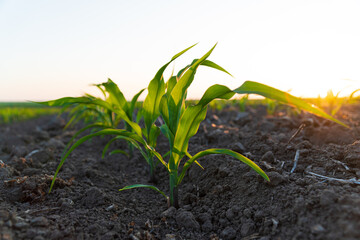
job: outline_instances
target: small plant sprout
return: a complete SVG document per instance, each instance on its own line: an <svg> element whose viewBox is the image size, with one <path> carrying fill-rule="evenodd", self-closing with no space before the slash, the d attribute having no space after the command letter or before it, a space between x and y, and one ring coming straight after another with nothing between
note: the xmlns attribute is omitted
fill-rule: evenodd
<svg viewBox="0 0 360 240"><path fill-rule="evenodd" d="M246 94L245 95L241 97L238 101L239 110L242 112L245 112L246 108L246 105L249 100L249 96L250 95Z"/></svg>
<svg viewBox="0 0 360 240"><path fill-rule="evenodd" d="M98 98L88 94L82 97L67 97L45 102L39 102L42 104L50 106L59 106L63 107L63 111L71 107L73 107L70 111L70 119L65 127L65 128L74 123L82 119L87 125L76 132L69 142L64 150L64 154L76 138L82 133L90 129L93 131L100 129L113 128L117 128L120 122L124 120L125 129L129 131L136 131L132 128L132 124L139 132L140 127L136 124L133 123L133 116L137 100L145 89L140 90L132 99L131 102L127 102L124 96L116 84L109 78L108 81L100 84L94 84L102 93L105 99ZM133 146L129 142L129 153L132 157ZM115 151L113 153L122 153L129 155L123 151Z"/></svg>
<svg viewBox="0 0 360 240"><path fill-rule="evenodd" d="M181 70L177 75L170 78L165 85L163 83L161 78L154 79L154 86L167 86L166 89L161 87L161 93L165 91L160 100L157 96L157 102L153 101L157 105L153 107L159 110L164 123L160 128L163 134L168 138L170 147L167 161L166 162L160 154L155 154L166 169L169 175L170 196L168 197L163 192L154 186L141 184L137 184L124 187L120 191L134 188L143 187L149 188L157 191L167 198L169 198L170 205L179 208L179 203L178 188L190 166L194 163L200 164L196 161L200 158L212 154L224 154L229 155L243 162L249 166L265 179L269 181L268 177L263 170L258 167L254 162L242 155L229 149L220 149L214 148L201 151L192 156L188 151L190 138L196 134L199 128L201 122L205 119L207 111L207 107L212 100L217 99L223 99L227 100L236 94L256 94L295 106L333 121L345 126L344 124L317 108L289 94L276 89L256 82L248 81L244 82L239 88L232 90L225 86L216 84L207 89L198 103L190 106L185 105L187 90L193 81L197 70L200 65L204 65L228 73L228 72L216 64L207 59L216 45L200 59L195 59L192 63ZM150 148L153 153L157 152Z"/></svg>
<svg viewBox="0 0 360 240"><path fill-rule="evenodd" d="M357 89L351 93L349 97L349 100L350 102L354 100L360 98L358 97L359 96L355 97L355 94L360 91L360 89Z"/></svg>
<svg viewBox="0 0 360 240"><path fill-rule="evenodd" d="M117 140L124 140L129 143L130 151L134 148L138 149L148 164L150 171L150 182L156 182L155 170L156 160L164 166L169 175L170 197L155 186L144 184L137 184L124 187L119 191L135 188L150 188L162 194L169 202L170 206L179 207L178 189L189 167L194 163L202 167L197 160L210 154L223 154L228 155L246 164L266 180L270 180L264 171L248 158L238 153L228 149L213 148L204 150L192 155L188 151L190 138L196 134L201 123L206 117L208 106L215 98L225 102L236 94L257 94L270 99L296 107L347 127L349 127L316 107L311 105L306 102L287 93L260 83L249 81L244 82L241 86L233 90L223 85L215 84L207 89L199 101L195 101L191 104L186 104L187 91L194 79L199 66L206 66L223 72L230 75L227 71L212 61L207 60L216 45L212 48L200 59L194 59L191 63L180 70L177 75L172 76L165 82L163 74L168 65L196 45L193 45L172 57L170 61L160 68L148 86L148 93L145 99L137 117L133 116L138 97L144 90L139 91L129 103L116 84L110 80L97 86L103 93L104 99L97 98L89 95L77 98L63 98L44 103L51 106L70 106L79 105L79 111L88 111L95 114L96 122L90 124L79 131L76 135L88 129L102 129L84 136L73 143L69 143L62 157L54 175L50 188L49 193L55 182L56 177L65 161L73 150L84 142L97 136L110 135L114 137L105 145L102 153L103 157L112 143ZM158 137L161 132L166 136L169 142L169 151L163 155L156 151ZM124 129L117 129L120 120L124 122ZM144 127L140 126L139 121L142 116L144 121ZM121 150L116 150L111 153L125 153ZM81 115L75 111L76 116Z"/></svg>
<svg viewBox="0 0 360 240"><path fill-rule="evenodd" d="M68 97L42 103L52 106L61 106L66 107L73 104L90 105L95 105L104 109L112 124L98 123L91 124L78 131L75 137L85 130L95 127L103 129L97 132L92 133L81 138L71 145L71 140L66 148L54 175L49 191L50 193L57 175L65 161L71 152L84 142L97 136L111 135L115 136L105 146L102 153L103 158L106 152L111 144L116 140L124 140L129 142L129 146L137 148L145 159L150 169L150 182L156 182L155 171L155 164L153 160L154 155L161 159L159 154L154 149L156 146L157 138L160 132L160 128L155 125L155 121L159 116L159 102L161 97L164 93L165 85L163 77L163 73L168 65L177 58L194 46L194 45L177 54L166 64L158 71L154 78L150 83L148 89L148 94L143 104L142 115L144 117L145 127L141 128L137 121L139 118L133 119L133 113L139 96L144 90L143 88L138 94L137 93L129 104L116 84L109 79L108 82L96 85L103 93L105 100L97 98L84 97L74 98ZM116 129L120 120L124 121L125 125L125 129ZM110 153L126 153L121 150L115 150ZM132 148L129 149L131 154Z"/></svg>
<svg viewBox="0 0 360 240"><path fill-rule="evenodd" d="M335 96L332 90L329 90L327 93L326 98L325 96L325 101L327 105L328 113L333 116L339 111L345 100L345 98L339 98L340 90Z"/></svg>

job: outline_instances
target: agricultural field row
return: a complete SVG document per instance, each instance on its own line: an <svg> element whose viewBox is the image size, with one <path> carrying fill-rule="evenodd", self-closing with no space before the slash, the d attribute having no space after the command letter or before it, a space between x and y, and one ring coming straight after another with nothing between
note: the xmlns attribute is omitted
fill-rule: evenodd
<svg viewBox="0 0 360 240"><path fill-rule="evenodd" d="M4 124L22 121L34 118L45 115L60 113L60 109L58 108L50 108L36 103L28 102L0 102L0 124Z"/></svg>

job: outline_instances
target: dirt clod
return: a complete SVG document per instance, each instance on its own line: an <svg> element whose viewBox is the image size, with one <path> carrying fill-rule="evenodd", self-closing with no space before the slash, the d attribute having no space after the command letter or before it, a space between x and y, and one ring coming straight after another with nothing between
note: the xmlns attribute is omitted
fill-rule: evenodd
<svg viewBox="0 0 360 240"><path fill-rule="evenodd" d="M199 224L195 219L195 218L191 212L179 209L176 216L176 221L179 227L183 227L186 229L198 230L200 229L200 225Z"/></svg>

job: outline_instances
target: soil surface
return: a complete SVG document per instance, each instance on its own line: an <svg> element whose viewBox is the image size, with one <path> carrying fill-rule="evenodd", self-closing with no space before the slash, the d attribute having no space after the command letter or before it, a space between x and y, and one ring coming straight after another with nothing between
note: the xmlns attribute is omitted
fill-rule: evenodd
<svg viewBox="0 0 360 240"><path fill-rule="evenodd" d="M199 160L204 170L193 164L179 188L180 209L168 208L166 200L162 195L149 189L135 189L119 192L118 188L137 183L148 183L148 168L140 153L136 151L131 159L119 154L101 158L102 149L110 137L96 138L83 144L73 152L64 164L51 194L47 193L63 149L75 132L76 128L64 130L66 119L49 116L14 124L0 126L0 239L12 240L17 239L133 239L164 239L168 240L199 239L345 239L360 239L360 105L342 106L336 117L352 127L349 129L306 113L294 116L287 115L285 111L268 117L265 106L249 107L243 113L230 106L220 111L209 110L206 120L201 123L199 131L190 141L189 152L193 154L208 148L228 148L241 153L256 162L270 177L271 182L267 183L248 166L228 156L212 155ZM157 164L158 182L157 187L169 194L168 177L163 165ZM166 153L168 144L164 137L160 136L157 150L162 153ZM120 141L113 144L112 149L127 149L127 143ZM294 137L300 126L305 127Z"/></svg>

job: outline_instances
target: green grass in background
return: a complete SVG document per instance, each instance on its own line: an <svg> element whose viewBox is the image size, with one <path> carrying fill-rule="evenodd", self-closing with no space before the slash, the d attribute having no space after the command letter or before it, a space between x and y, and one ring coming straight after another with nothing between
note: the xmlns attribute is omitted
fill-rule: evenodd
<svg viewBox="0 0 360 240"><path fill-rule="evenodd" d="M47 107L36 103L28 102L0 102L0 124L6 124L21 121L27 120L29 119L38 117L43 115L56 114L60 112L60 109Z"/></svg>

